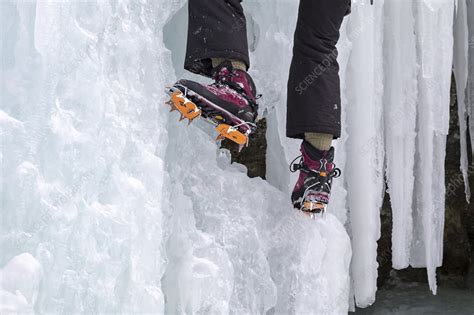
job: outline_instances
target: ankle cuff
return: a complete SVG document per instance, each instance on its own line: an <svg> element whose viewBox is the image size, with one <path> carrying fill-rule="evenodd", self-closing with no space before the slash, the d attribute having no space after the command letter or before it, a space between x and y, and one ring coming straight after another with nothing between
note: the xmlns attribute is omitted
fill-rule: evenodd
<svg viewBox="0 0 474 315"><path fill-rule="evenodd" d="M215 68L221 64L223 62L227 60L232 64L233 69L245 71L247 71L247 67L245 63L242 61L234 59L220 58L211 58L213 68Z"/></svg>

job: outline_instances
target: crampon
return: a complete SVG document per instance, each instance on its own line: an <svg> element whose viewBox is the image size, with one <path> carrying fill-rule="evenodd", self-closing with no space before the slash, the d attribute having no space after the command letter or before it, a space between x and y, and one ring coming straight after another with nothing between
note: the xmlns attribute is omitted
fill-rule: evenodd
<svg viewBox="0 0 474 315"><path fill-rule="evenodd" d="M180 114L179 122L188 118L188 125L198 118L202 118L216 127L217 135L216 141L225 139L229 139L239 145L239 152L243 147L248 146L249 141L249 137L256 129L256 125L251 122L245 122L233 114L213 103L211 101L179 84L176 84L166 90L171 99L166 103L171 107L170 112L177 110Z"/></svg>
<svg viewBox="0 0 474 315"><path fill-rule="evenodd" d="M328 205L320 202L305 201L302 206L300 210L304 215L309 217L313 219L317 218L317 216L323 216L326 211L327 206Z"/></svg>

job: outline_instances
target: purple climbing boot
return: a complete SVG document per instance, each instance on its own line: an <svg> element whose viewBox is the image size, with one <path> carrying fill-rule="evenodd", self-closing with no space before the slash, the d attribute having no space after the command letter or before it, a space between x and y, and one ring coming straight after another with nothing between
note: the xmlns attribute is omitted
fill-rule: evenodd
<svg viewBox="0 0 474 315"><path fill-rule="evenodd" d="M237 143L242 147L248 143L248 136L256 131L256 121L258 108L256 87L249 74L245 71L233 68L230 61L224 61L214 69L213 74L214 83L206 85L190 80L179 80L167 91L171 97L170 103L172 110L176 109L181 112L181 118L187 118L190 122L197 117L202 117L214 124L219 134L217 140L228 138Z"/></svg>
<svg viewBox="0 0 474 315"><path fill-rule="evenodd" d="M303 141L300 151L302 155L298 157L291 163L290 168L292 172L300 171L298 180L294 188L291 198L293 204L296 209L312 214L325 212L327 206L329 202L332 183L332 179L340 176L341 172L333 163L334 157L334 148L332 147L327 151L322 151L315 148L307 141ZM295 161L299 158L298 162Z"/></svg>

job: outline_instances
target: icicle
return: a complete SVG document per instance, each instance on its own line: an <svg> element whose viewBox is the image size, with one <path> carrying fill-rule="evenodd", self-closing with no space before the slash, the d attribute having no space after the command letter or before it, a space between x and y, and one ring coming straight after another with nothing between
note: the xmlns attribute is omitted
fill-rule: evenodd
<svg viewBox="0 0 474 315"><path fill-rule="evenodd" d="M474 91L474 1L466 1L467 6L466 8L466 12L468 27L468 36L469 40L468 53L468 68L467 95L466 103L467 107L467 112L470 118L469 121L469 126L471 138L471 149L474 156Z"/></svg>
<svg viewBox="0 0 474 315"><path fill-rule="evenodd" d="M418 76L418 83L417 152L415 164L415 203L413 220L414 226L414 234L411 250L410 264L414 267L427 267L428 277L431 290L435 295L437 290L436 277L436 268L442 264L445 195L444 170L446 141L449 125L450 86L452 66L453 28L454 2L425 1L416 3L416 16L417 56L420 69Z"/></svg>
<svg viewBox="0 0 474 315"><path fill-rule="evenodd" d="M347 72L347 80L353 83L348 87L347 96L350 105L347 109L347 155L351 157L346 162L347 193L350 218L350 227L352 234L353 257L351 267L356 302L358 306L364 307L374 303L377 286L377 241L380 235L380 210L384 189L383 162L382 101L383 83L382 59L383 1L378 1L372 6L354 6L349 25L355 32L349 35L353 45L349 62L350 66ZM370 165L370 167L359 167L362 165Z"/></svg>
<svg viewBox="0 0 474 315"><path fill-rule="evenodd" d="M454 74L456 79L456 83L458 102L458 110L460 133L461 159L460 164L461 171L464 179L466 199L468 203L470 200L470 191L468 173L469 164L468 166L467 137L467 121L466 98L466 92L468 73L468 28L467 19L466 0L458 0L454 28Z"/></svg>
<svg viewBox="0 0 474 315"><path fill-rule="evenodd" d="M386 171L393 216L392 249L392 263L394 268L401 269L409 266L409 257L413 226L412 218L414 178L413 174L415 153L416 123L416 97L417 93L416 82L416 45L414 31L413 5L409 2L390 1L386 3L385 14L386 20L385 24L384 55L387 61L385 68L384 93L384 120L386 160L387 166ZM400 20L400 15L406 18Z"/></svg>

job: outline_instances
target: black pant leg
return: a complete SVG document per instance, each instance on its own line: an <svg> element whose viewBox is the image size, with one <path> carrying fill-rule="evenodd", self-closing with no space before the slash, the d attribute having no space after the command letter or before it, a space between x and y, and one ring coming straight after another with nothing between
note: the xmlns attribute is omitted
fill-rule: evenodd
<svg viewBox="0 0 474 315"><path fill-rule="evenodd" d="M336 47L340 34L339 30L345 15L350 7L350 0L300 0L298 20L294 38L293 60L291 64L288 85L287 114L287 136L293 138L303 138L305 132L315 132L332 134L336 138L340 136L341 123L340 119L341 111L339 66L337 60L338 53Z"/></svg>
<svg viewBox="0 0 474 315"><path fill-rule="evenodd" d="M189 24L188 31L187 48L185 60L185 69L195 73L211 76L212 66L211 58L215 58L219 57L239 60L245 62L248 68L250 64L249 58L246 25L246 19L241 4L241 0L189 0Z"/></svg>

